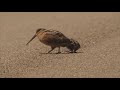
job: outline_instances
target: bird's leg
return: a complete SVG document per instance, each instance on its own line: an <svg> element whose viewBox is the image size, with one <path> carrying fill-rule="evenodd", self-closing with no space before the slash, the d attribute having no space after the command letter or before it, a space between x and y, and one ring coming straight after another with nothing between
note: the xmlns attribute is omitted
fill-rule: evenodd
<svg viewBox="0 0 120 90"><path fill-rule="evenodd" d="M58 47L58 53L56 54L62 53L60 51L60 47Z"/></svg>
<svg viewBox="0 0 120 90"><path fill-rule="evenodd" d="M55 47L51 47L51 50L47 52L49 53L55 49Z"/></svg>
<svg viewBox="0 0 120 90"><path fill-rule="evenodd" d="M74 49L74 53L78 53L75 51Z"/></svg>

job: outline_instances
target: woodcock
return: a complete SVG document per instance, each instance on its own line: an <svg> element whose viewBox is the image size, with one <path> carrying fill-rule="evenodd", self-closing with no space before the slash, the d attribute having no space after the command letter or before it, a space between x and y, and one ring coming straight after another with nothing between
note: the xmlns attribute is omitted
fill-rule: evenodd
<svg viewBox="0 0 120 90"><path fill-rule="evenodd" d="M43 28L39 28L41 29L37 29L35 34L26 45L27 45L37 36L40 41L41 42L46 45L51 46L51 50L47 53L49 53L54 50L54 49L58 47L58 53L62 53L60 51L60 47L66 47L71 51L69 52L74 53L80 48L80 44L76 41L72 39L67 38L64 34L60 32L55 30L50 30L52 29L48 30L47 30Z"/></svg>

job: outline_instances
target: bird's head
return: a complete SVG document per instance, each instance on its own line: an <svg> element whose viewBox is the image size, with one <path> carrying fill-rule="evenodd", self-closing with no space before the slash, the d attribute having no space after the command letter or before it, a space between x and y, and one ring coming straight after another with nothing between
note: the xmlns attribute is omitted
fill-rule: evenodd
<svg viewBox="0 0 120 90"><path fill-rule="evenodd" d="M36 35L38 35L41 31L45 31L47 29L43 28L40 28L36 30Z"/></svg>
<svg viewBox="0 0 120 90"><path fill-rule="evenodd" d="M26 45L28 45L38 34L42 31L47 30L43 28L38 28L40 29L37 29L35 34L29 41Z"/></svg>

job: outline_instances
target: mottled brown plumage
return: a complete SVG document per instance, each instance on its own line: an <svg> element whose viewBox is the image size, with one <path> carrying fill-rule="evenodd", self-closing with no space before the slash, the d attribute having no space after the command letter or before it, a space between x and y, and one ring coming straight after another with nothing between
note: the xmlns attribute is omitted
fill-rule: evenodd
<svg viewBox="0 0 120 90"><path fill-rule="evenodd" d="M47 53L49 53L55 49L57 46L59 48L58 53L62 53L60 51L60 47L66 47L71 51L75 52L76 50L77 49L79 48L75 48L77 45L76 43L75 45L75 41L73 45L73 40L72 40L68 38L62 33L58 31L54 30L47 30L43 28L39 28L41 29L37 29L36 32L36 33L32 38L26 45L27 45L37 36L40 41L41 42L46 45L51 46L51 50Z"/></svg>
<svg viewBox="0 0 120 90"><path fill-rule="evenodd" d="M72 53L76 53L77 50L81 47L78 41L74 40L75 39L70 39L70 43L71 44L67 45L67 47L71 52Z"/></svg>

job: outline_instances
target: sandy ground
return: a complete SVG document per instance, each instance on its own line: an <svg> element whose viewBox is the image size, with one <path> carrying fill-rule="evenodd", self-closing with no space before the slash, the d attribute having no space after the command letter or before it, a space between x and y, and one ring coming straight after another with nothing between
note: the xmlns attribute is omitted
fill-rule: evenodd
<svg viewBox="0 0 120 90"><path fill-rule="evenodd" d="M18 12L14 13L12 12L10 13L0 12L0 77L3 78L47 78L83 78L116 78L120 77L120 13L104 12L105 13L99 12L88 12L85 13L81 12L72 13L67 12L62 13L55 12L47 13L49 12L44 13L40 12L36 13L26 13ZM72 54L68 54L64 52L68 49L64 48L60 48L62 49L62 54L54 54L57 50L53 51L53 54L44 54L47 53L50 49L50 47L43 44L38 41L38 38L36 38L27 46L25 45L35 33L36 29L38 29L39 28L54 29L59 31L65 34L68 38L73 38L81 43L81 49L78 50L78 53Z"/></svg>

